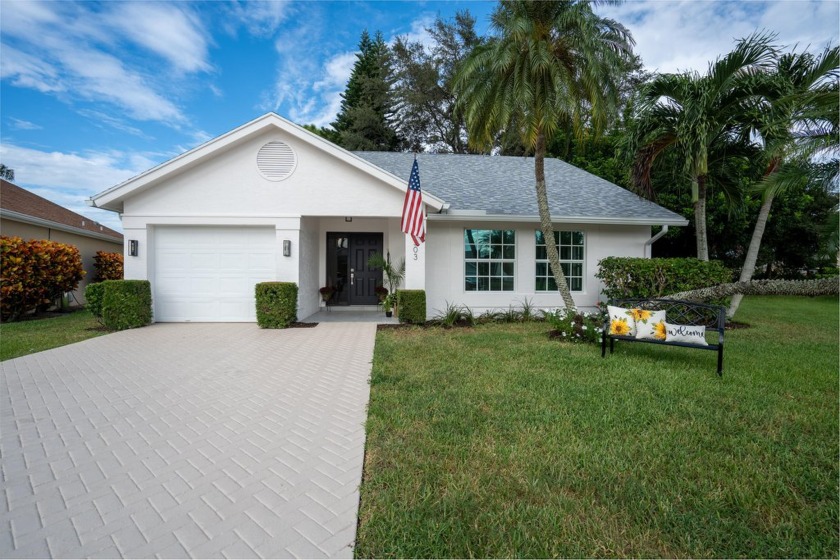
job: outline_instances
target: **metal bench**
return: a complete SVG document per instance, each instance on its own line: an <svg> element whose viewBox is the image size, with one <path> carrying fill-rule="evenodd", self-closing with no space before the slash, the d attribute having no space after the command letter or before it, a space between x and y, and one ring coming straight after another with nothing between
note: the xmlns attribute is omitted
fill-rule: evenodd
<svg viewBox="0 0 840 560"><path fill-rule="evenodd" d="M698 344L650 339L640 339L630 336L617 335L609 334L610 318L606 319L602 341L602 357L606 357L607 340L609 339L610 353L613 353L616 341L641 342L660 345L693 348L703 350L716 351L718 355L717 366L717 374L722 377L724 334L726 315L726 309L722 306L679 300L657 299L616 299L608 301L608 305L626 308L635 308L647 310L665 310L667 323L706 327L707 332L713 330L718 332L718 343L706 346Z"/></svg>

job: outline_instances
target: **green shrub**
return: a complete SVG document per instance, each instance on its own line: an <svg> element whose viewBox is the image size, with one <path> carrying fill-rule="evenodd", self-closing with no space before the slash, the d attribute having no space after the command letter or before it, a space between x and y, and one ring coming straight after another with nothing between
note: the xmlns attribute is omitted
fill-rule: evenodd
<svg viewBox="0 0 840 560"><path fill-rule="evenodd" d="M603 292L607 299L624 298L654 298L729 282L733 280L733 273L719 261L702 261L692 258L659 258L655 259L616 257L608 257L599 261L599 272L595 275L605 283Z"/></svg>
<svg viewBox="0 0 840 560"><path fill-rule="evenodd" d="M18 237L10 237L2 236L0 240L0 319L5 320L15 320L25 314L38 308L46 309L67 292L74 291L85 274L79 252L75 246L47 240L33 240L25 241Z"/></svg>
<svg viewBox="0 0 840 560"><path fill-rule="evenodd" d="M94 257L94 267L96 271L96 282L100 282L106 280L118 280L123 279L123 273L124 261L122 253L98 251Z"/></svg>
<svg viewBox="0 0 840 560"><path fill-rule="evenodd" d="M255 292L256 296L256 303L257 323L262 328L287 328L297 320L297 310L298 288L297 283L285 282L265 282L256 284Z"/></svg>
<svg viewBox="0 0 840 560"><path fill-rule="evenodd" d="M102 318L102 306L105 284L104 282L89 283L85 289L86 306L94 316L100 319Z"/></svg>
<svg viewBox="0 0 840 560"><path fill-rule="evenodd" d="M426 320L426 297L425 290L398 290L397 292L399 315L399 320L401 323L424 324Z"/></svg>
<svg viewBox="0 0 840 560"><path fill-rule="evenodd" d="M150 324L152 317L152 300L150 282L146 280L110 280L103 283L103 292L101 308L103 321L106 327L112 330L122 330L140 327Z"/></svg>

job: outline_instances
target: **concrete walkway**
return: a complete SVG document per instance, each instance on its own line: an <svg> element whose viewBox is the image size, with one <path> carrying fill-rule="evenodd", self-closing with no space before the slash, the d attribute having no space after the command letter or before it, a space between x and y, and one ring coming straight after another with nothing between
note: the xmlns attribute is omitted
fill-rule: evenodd
<svg viewBox="0 0 840 560"><path fill-rule="evenodd" d="M0 451L3 460L0 487L0 557L352 557L364 452L364 425L376 324L331 323L307 329L261 330L253 324L160 324L110 335L0 363Z"/></svg>

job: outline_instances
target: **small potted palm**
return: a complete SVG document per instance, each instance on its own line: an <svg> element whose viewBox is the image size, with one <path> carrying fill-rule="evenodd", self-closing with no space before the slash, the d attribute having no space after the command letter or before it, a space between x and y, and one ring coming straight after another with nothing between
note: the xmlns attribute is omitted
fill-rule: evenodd
<svg viewBox="0 0 840 560"><path fill-rule="evenodd" d="M371 256L368 261L368 267L382 269L383 273L383 281L388 287L382 286L385 291L385 296L382 300L387 316L391 317L391 312L396 306L396 293L400 286L405 276L405 260L402 258L396 266L391 261L389 253L386 258L377 253ZM389 302L389 306L385 307L386 302Z"/></svg>
<svg viewBox="0 0 840 560"><path fill-rule="evenodd" d="M385 312L386 317L392 317L393 302L395 298L395 294L388 294L383 300L383 308Z"/></svg>

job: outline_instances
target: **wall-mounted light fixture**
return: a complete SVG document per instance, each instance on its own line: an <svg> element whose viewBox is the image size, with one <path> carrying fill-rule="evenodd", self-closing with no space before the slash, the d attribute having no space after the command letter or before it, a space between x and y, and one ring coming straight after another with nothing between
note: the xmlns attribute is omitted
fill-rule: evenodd
<svg viewBox="0 0 840 560"><path fill-rule="evenodd" d="M129 240L129 256L135 257L139 255L139 244L138 240Z"/></svg>
<svg viewBox="0 0 840 560"><path fill-rule="evenodd" d="M353 218L351 217L345 217L345 222L352 222Z"/></svg>
<svg viewBox="0 0 840 560"><path fill-rule="evenodd" d="M291 241L289 240L284 240L283 243L283 256L288 257L292 256L291 255Z"/></svg>

